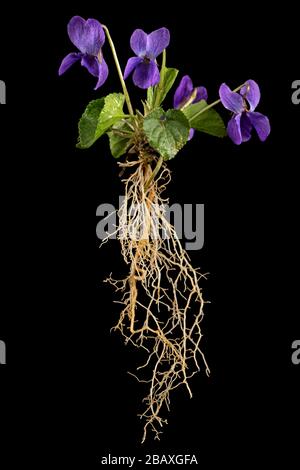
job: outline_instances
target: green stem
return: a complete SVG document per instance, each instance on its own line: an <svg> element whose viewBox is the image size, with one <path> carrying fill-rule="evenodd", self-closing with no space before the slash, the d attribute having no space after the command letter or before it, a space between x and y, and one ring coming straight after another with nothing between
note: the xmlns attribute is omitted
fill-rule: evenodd
<svg viewBox="0 0 300 470"><path fill-rule="evenodd" d="M198 117L200 115L206 111L210 109L215 106L221 102L221 99L218 99L204 108L202 109L191 118L190 121L192 124L192 121ZM244 83L238 87L237 88L233 90L233 92L237 92L246 84Z"/></svg>
<svg viewBox="0 0 300 470"><path fill-rule="evenodd" d="M145 185L144 190L147 191L147 190L150 186L152 182L158 173L162 165L163 161L163 157L160 157L158 161L157 162L156 166L153 171L153 172L148 180Z"/></svg>
<svg viewBox="0 0 300 470"><path fill-rule="evenodd" d="M198 92L197 88L195 88L192 94L188 100L180 109L181 111L185 109L191 104L193 103L197 95L197 90Z"/></svg>
<svg viewBox="0 0 300 470"><path fill-rule="evenodd" d="M162 60L162 64L160 74L160 81L158 85L157 86L155 96L154 104L153 108L157 107L160 101L160 99L162 91L164 84L165 75L166 65L166 49L164 49L163 52Z"/></svg>
<svg viewBox="0 0 300 470"><path fill-rule="evenodd" d="M127 88L125 83L120 65L116 51L115 47L108 29L105 25L102 25L103 28L106 34L108 41L110 45L113 56L117 70L122 87L126 102L128 109L129 112L131 116L134 116L134 114L131 102Z"/></svg>

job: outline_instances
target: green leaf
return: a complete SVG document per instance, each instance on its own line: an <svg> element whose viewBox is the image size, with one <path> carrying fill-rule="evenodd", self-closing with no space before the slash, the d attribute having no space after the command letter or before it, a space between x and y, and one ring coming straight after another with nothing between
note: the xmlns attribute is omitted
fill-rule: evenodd
<svg viewBox="0 0 300 470"><path fill-rule="evenodd" d="M145 118L143 128L150 145L166 160L173 158L186 143L188 139L190 126L188 120L182 112L178 110L170 110L165 113L160 107L151 113Z"/></svg>
<svg viewBox="0 0 300 470"><path fill-rule="evenodd" d="M115 125L111 131L107 133L109 137L110 149L113 157L117 159L124 155L130 146L132 142L132 136L133 134L127 122L120 122Z"/></svg>
<svg viewBox="0 0 300 470"><path fill-rule="evenodd" d="M96 133L97 138L104 134L114 123L121 119L125 117L123 110L125 99L124 95L120 93L114 93L105 97L105 104L99 118Z"/></svg>
<svg viewBox="0 0 300 470"><path fill-rule="evenodd" d="M187 108L183 109L184 114L185 114L189 121L190 122L194 120L198 113L204 110L207 106L207 104L205 100L202 100L197 103L189 105ZM194 121L193 124L194 126Z"/></svg>
<svg viewBox="0 0 300 470"><path fill-rule="evenodd" d="M149 88L147 92L147 102L150 110L159 107L165 99L168 93L171 89L179 72L177 69L171 68L166 68L166 49L163 52L162 64L160 72L160 81L157 86Z"/></svg>
<svg viewBox="0 0 300 470"><path fill-rule="evenodd" d="M79 141L77 145L78 148L87 148L91 146L95 141L95 136L99 117L105 103L105 98L101 98L90 102L87 107L79 122Z"/></svg>
<svg viewBox="0 0 300 470"><path fill-rule="evenodd" d="M171 89L174 83L179 72L177 69L173 68L169 68L165 67L164 71L161 71L161 80L157 87L155 91L154 102L157 107L161 105L165 99L168 93Z"/></svg>
<svg viewBox="0 0 300 470"><path fill-rule="evenodd" d="M153 102L154 93L154 89L153 87L149 87L147 90L147 103L150 109L152 108Z"/></svg>
<svg viewBox="0 0 300 470"><path fill-rule="evenodd" d="M106 97L90 102L79 122L79 141L76 147L84 149L88 148L99 138L105 133L117 122L124 117L123 109L125 98L123 94L114 93L109 95Z"/></svg>
<svg viewBox="0 0 300 470"><path fill-rule="evenodd" d="M190 127L202 132L218 137L225 137L227 134L225 125L220 115L213 109L204 110L208 106L206 101L202 100L200 102L193 104L184 109L183 112L189 121Z"/></svg>

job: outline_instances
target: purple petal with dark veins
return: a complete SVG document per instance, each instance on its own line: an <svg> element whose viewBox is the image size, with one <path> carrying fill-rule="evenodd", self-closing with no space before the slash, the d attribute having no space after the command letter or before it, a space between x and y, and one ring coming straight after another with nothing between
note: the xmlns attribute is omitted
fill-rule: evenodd
<svg viewBox="0 0 300 470"><path fill-rule="evenodd" d="M102 57L101 64L98 59L98 58L91 56L86 55L82 58L81 65L85 67L89 72L91 74L94 76L98 77L98 80L96 85L94 89L98 89L101 85L103 85L106 80L108 76L108 68L106 63L104 59Z"/></svg>
<svg viewBox="0 0 300 470"><path fill-rule="evenodd" d="M182 78L182 79L178 87L175 92L174 96L173 105L175 109L178 109L182 107L190 97L193 91L193 84L191 78L187 75Z"/></svg>
<svg viewBox="0 0 300 470"><path fill-rule="evenodd" d="M220 98L222 103L225 108L237 114L241 113L244 109L243 104L243 100L242 96L237 93L231 91L229 87L224 83L220 86L219 92Z"/></svg>
<svg viewBox="0 0 300 470"><path fill-rule="evenodd" d="M238 114L230 120L227 127L227 131L228 135L231 139L236 145L240 145L242 142L241 125L240 120L241 122L241 114Z"/></svg>
<svg viewBox="0 0 300 470"><path fill-rule="evenodd" d="M251 136L251 132L253 127L251 122L248 116L248 113L244 112L245 113L242 113L240 122L242 139L243 142L250 140Z"/></svg>
<svg viewBox="0 0 300 470"><path fill-rule="evenodd" d="M163 50L167 48L170 42L170 33L168 29L166 28L161 28L149 34L147 38L147 48L146 52L147 56L151 59L154 59L160 55L163 51Z"/></svg>
<svg viewBox="0 0 300 470"><path fill-rule="evenodd" d="M142 30L140 29L136 29L133 33L130 40L130 45L133 51L137 56L142 57L146 55L147 45L147 39L148 35Z"/></svg>
<svg viewBox="0 0 300 470"><path fill-rule="evenodd" d="M101 25L97 20L93 19L88 19L86 22L81 16L74 16L70 21L68 25L68 31L69 37L72 42L81 52L96 56L98 55L105 41L105 34L103 29Z"/></svg>
<svg viewBox="0 0 300 470"><path fill-rule="evenodd" d="M194 101L194 103L196 103L202 100L208 101L208 93L206 88L202 86L201 87L197 87L197 93L196 97Z"/></svg>
<svg viewBox="0 0 300 470"><path fill-rule="evenodd" d="M133 76L133 81L135 85L143 89L146 89L159 83L160 77L159 69L154 61L150 61L149 63L143 62L138 65L135 69Z"/></svg>
<svg viewBox="0 0 300 470"><path fill-rule="evenodd" d="M270 123L268 118L262 114L257 112L249 112L247 115L252 124L256 131L261 141L265 141L269 135L271 130Z"/></svg>
<svg viewBox="0 0 300 470"><path fill-rule="evenodd" d="M61 75L67 71L72 65L82 57L82 54L80 53L70 53L64 58L61 64L59 69L58 74Z"/></svg>
<svg viewBox="0 0 300 470"><path fill-rule="evenodd" d="M126 79L133 71L137 66L143 62L143 59L139 57L133 57L129 59L125 68L124 75L124 79Z"/></svg>
<svg viewBox="0 0 300 470"><path fill-rule="evenodd" d="M259 103L260 101L261 96L260 89L258 85L255 81L249 79L240 91L240 93L248 102L250 106L250 111L254 111Z"/></svg>

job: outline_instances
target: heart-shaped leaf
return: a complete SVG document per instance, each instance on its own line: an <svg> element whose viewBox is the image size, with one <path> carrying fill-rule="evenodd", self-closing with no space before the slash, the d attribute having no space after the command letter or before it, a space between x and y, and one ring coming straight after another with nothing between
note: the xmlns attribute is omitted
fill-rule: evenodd
<svg viewBox="0 0 300 470"><path fill-rule="evenodd" d="M166 161L174 157L178 152L186 143L188 139L190 126L188 120L182 112L178 110L171 110L164 112L160 107L151 113L145 118L143 128L149 143Z"/></svg>

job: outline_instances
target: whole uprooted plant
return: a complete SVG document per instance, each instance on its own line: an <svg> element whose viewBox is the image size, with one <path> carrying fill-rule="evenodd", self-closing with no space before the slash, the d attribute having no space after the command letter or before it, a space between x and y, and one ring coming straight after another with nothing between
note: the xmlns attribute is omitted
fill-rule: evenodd
<svg viewBox="0 0 300 470"><path fill-rule="evenodd" d="M168 163L198 131L218 137L229 136L237 145L249 140L254 128L262 142L270 134L270 125L267 117L255 111L260 99L260 89L256 82L248 80L233 91L224 83L219 88L220 99L208 105L208 92L203 86L194 87L190 76L184 76L175 92L172 109L165 110L163 104L177 77L179 70L166 67L166 50L170 41L170 33L165 27L148 34L138 28L131 36L130 44L135 56L129 59L123 75L112 39L107 27L92 19L85 20L77 15L69 21L68 32L70 39L79 51L68 54L63 60L58 73L62 74L78 60L97 80L95 90L104 84L109 72L102 51L106 37L111 48L123 93L113 93L90 102L80 120L78 148L87 149L103 135L108 135L111 153L117 159L124 157L119 163L122 170L125 194L118 216L119 223L114 233L120 241L122 254L129 269L128 276L120 280L106 279L120 294L121 313L115 328L121 332L126 341L142 349L146 355L145 363L140 367L136 376L139 381L148 384L148 393L145 399L145 408L140 417L145 418L143 442L150 428L159 437L161 427L166 421L162 416L165 408L169 409L171 391L184 384L192 397L189 379L199 371L202 363L209 376L210 370L200 346L202 337L201 326L205 303L199 281L204 277L199 270L192 267L191 262L165 212L165 200L162 195L171 177ZM134 111L124 79L131 75L135 86L148 91L141 110ZM226 129L221 117L213 108L221 102L233 114ZM162 55L160 67L157 58ZM108 234L106 241L114 234ZM124 112L125 101L127 108Z"/></svg>

